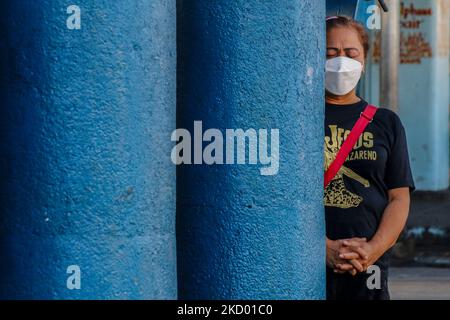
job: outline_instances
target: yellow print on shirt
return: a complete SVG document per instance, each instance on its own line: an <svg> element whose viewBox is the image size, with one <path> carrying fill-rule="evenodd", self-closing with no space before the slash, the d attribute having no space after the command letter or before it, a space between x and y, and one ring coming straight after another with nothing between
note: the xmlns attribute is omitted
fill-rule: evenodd
<svg viewBox="0 0 450 320"><path fill-rule="evenodd" d="M352 207L357 207L363 201L362 197L346 189L344 180L344 176L357 181L365 187L370 187L369 181L350 169L343 165L333 179L325 189L324 196L324 202L325 206L331 206L345 209ZM334 160L338 151L350 132L350 130L339 128L335 125L329 125L331 136L325 136L324 151L324 170L326 171ZM373 134L367 131L362 133L359 139L355 144L352 151L348 156L346 161L359 160L376 160L377 156L376 151L372 150L366 150L373 147ZM365 150L357 150L364 146Z"/></svg>

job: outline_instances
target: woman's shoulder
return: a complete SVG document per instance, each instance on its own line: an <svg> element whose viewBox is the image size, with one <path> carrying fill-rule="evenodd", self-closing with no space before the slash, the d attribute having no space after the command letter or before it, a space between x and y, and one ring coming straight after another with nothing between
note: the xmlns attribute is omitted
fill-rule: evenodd
<svg viewBox="0 0 450 320"><path fill-rule="evenodd" d="M377 108L377 114L381 114L382 116L389 117L398 117L397 113L394 111L390 109L385 107L380 106L378 107Z"/></svg>
<svg viewBox="0 0 450 320"><path fill-rule="evenodd" d="M374 117L374 123L376 120L380 126L386 128L384 129L394 133L399 132L404 130L404 127L400 117L399 117L398 113L388 108L384 107L378 107L378 109Z"/></svg>
<svg viewBox="0 0 450 320"><path fill-rule="evenodd" d="M375 117L381 120L383 120L387 123L392 123L390 124L396 125L401 124L401 120L397 112L385 107L378 107Z"/></svg>

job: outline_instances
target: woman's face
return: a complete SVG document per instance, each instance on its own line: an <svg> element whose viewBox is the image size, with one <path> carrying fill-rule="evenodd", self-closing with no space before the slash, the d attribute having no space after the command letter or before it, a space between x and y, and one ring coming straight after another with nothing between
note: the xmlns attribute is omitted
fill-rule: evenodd
<svg viewBox="0 0 450 320"><path fill-rule="evenodd" d="M327 59L336 58L334 57L344 56L359 61L364 67L364 49L359 38L357 31L352 28L344 27L335 27L330 30L327 34L327 48L326 55Z"/></svg>

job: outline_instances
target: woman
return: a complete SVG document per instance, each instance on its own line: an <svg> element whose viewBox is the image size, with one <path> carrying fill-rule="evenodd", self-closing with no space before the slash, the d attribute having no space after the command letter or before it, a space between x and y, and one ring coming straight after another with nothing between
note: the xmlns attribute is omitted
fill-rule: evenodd
<svg viewBox="0 0 450 320"><path fill-rule="evenodd" d="M325 189L324 200L326 216L327 248L327 299L389 299L388 284L388 258L386 253L395 243L405 225L409 209L410 194L415 188L410 168L404 128L397 114L385 108L378 108L372 122L368 124L353 148L342 167ZM326 170L336 155L344 140L368 103L356 95L356 86L364 69L369 46L367 33L362 25L352 19L344 17L329 17L327 21L325 147ZM373 264L380 268L371 267L372 274L366 271ZM374 277L380 275L379 283Z"/></svg>

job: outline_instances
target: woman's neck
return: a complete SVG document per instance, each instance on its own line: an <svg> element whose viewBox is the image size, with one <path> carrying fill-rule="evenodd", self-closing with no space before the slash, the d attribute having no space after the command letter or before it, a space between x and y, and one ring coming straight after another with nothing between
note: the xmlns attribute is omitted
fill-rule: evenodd
<svg viewBox="0 0 450 320"><path fill-rule="evenodd" d="M332 93L326 92L326 94L325 99L326 103L338 105L342 105L353 104L358 102L362 100L356 95L356 91L352 89L352 91L345 95L340 96L331 94Z"/></svg>

